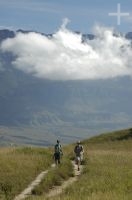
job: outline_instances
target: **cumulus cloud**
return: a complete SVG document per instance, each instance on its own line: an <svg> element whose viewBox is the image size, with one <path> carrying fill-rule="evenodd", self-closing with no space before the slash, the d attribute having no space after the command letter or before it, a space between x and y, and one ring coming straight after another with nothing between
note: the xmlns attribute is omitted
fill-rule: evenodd
<svg viewBox="0 0 132 200"><path fill-rule="evenodd" d="M126 40L122 35L115 36L112 29L98 26L94 27L94 35L96 35L95 39L82 42L82 35L71 31L66 28L66 20L61 27L52 37L48 37L40 34L32 32L28 33L17 33L15 38L11 38L4 41L1 46L2 51L7 51L11 52L15 55L15 59L12 64L17 68L27 73L31 73L31 74L41 78L45 78L53 80L65 80L102 79L111 78L119 76L129 75L132 76L132 67L131 63L132 59L132 51L130 41Z"/></svg>

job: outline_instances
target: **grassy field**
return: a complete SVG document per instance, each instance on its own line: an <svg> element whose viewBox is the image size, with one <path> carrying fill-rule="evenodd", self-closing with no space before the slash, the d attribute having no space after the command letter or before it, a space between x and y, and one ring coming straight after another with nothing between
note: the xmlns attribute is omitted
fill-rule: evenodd
<svg viewBox="0 0 132 200"><path fill-rule="evenodd" d="M68 188L60 195L56 197L52 197L52 200L77 200L75 199L84 200L132 200L132 129L128 129L111 133L103 134L99 136L83 141L83 144L85 152L85 161L84 170L78 181ZM52 159L52 149L34 148L15 148L17 149L10 148L0 149L0 199L11 199L28 185L41 170L47 169L53 160ZM59 185L70 176L73 176L73 172L71 162L70 164L70 159L74 158L73 150L74 144L63 147L64 157L60 166L50 171L40 185L34 189L33 196L28 199L33 200L46 200L45 195L54 185Z"/></svg>
<svg viewBox="0 0 132 200"><path fill-rule="evenodd" d="M43 195L45 195L49 190L50 189L56 185L57 186L61 185L63 181L67 180L69 177L73 177L74 176L73 167L71 163L68 159L63 159L63 160L62 164L61 164L55 168L50 171L49 172L40 184L40 185L37 186L32 192L33 196L30 198L28 199L36 199L36 196Z"/></svg>
<svg viewBox="0 0 132 200"><path fill-rule="evenodd" d="M51 152L49 149L39 148L34 148L27 147L23 148L1 148L0 151L0 199L4 200L4 199L8 200L13 199L15 195L20 193L23 189L25 189L32 180L37 176L39 172L48 168L53 160L52 159Z"/></svg>
<svg viewBox="0 0 132 200"><path fill-rule="evenodd" d="M85 152L85 165L83 173L79 178L78 182L77 182L65 190L64 193L56 197L52 198L52 200L77 200L75 199L83 200L132 200L132 132L130 128L129 130L125 130L113 133L103 134L97 137L92 138L88 140L83 141ZM65 149L67 156L72 157L73 155L73 145L69 146ZM34 198L34 200L44 200L46 199L44 195L40 195L42 196Z"/></svg>

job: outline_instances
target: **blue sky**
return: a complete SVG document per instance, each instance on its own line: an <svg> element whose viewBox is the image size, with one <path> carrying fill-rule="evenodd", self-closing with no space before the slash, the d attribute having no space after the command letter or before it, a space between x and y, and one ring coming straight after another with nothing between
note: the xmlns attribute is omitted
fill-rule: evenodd
<svg viewBox="0 0 132 200"><path fill-rule="evenodd" d="M14 29L14 30L18 29L33 30L46 33L52 33L56 31L61 26L63 18L67 18L71 21L68 25L69 28L75 31L80 31L84 33L91 32L92 27L96 24L100 24L102 25L115 27L115 28L122 32L132 31L132 0L113 0L109 1L103 0L62 0L0 0L0 29L7 28ZM122 17L120 26L117 25L117 18L114 16L108 16L108 13L117 11L117 4L120 3L122 12L127 12L131 15L128 17Z"/></svg>

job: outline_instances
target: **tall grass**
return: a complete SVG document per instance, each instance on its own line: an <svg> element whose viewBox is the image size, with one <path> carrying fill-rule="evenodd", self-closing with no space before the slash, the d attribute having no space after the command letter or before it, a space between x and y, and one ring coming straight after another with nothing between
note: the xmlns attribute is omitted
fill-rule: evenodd
<svg viewBox="0 0 132 200"><path fill-rule="evenodd" d="M69 177L74 176L74 173L72 164L69 159L63 159L62 163L54 168L53 170L52 168L42 181L32 192L33 196L28 199L32 200L37 198L35 197L39 195L43 195L45 196L47 192L55 186L57 186L61 185L63 181L67 180Z"/></svg>
<svg viewBox="0 0 132 200"><path fill-rule="evenodd" d="M26 187L27 187L30 182L37 176L40 171L47 169L50 165L52 161L51 157L51 152L49 149L39 148L34 148L26 147L24 148L1 148L0 151L0 199L5 200L3 199L9 200L13 199L15 195L20 193Z"/></svg>
<svg viewBox="0 0 132 200"><path fill-rule="evenodd" d="M85 157L87 164L83 173L78 182L77 182L72 186L66 190L63 194L56 198L51 198L53 199L74 200L76 199L83 200L131 200L132 198L132 145L132 141L119 141L117 142L112 142L108 144L108 150L106 144L102 142L102 145L96 144L93 146L90 144L85 143L84 147L85 149ZM103 148L104 145L104 150Z"/></svg>
<svg viewBox="0 0 132 200"><path fill-rule="evenodd" d="M132 200L132 130L126 130L124 131L118 132L106 135L102 135L88 140L83 141L84 148L85 152L85 161L84 170L78 181L68 188L60 195L56 197L52 197L52 200L77 200L75 199L84 200ZM52 155L50 149L18 148L20 149L6 149L0 151L0 166L1 164L0 173L0 195L1 199L12 199L12 197L26 187L29 182L42 170L46 169L52 161L51 159ZM63 150L65 158L60 166L50 171L39 186L34 189L33 194L37 196L29 198L32 200L46 200L45 194L55 185L60 185L64 180L68 179L68 177L73 175L72 167L70 161L70 159L74 157L73 148L74 150L74 145L68 145Z"/></svg>
<svg viewBox="0 0 132 200"><path fill-rule="evenodd" d="M125 136L130 132L125 130L123 136L123 131L112 135L108 134L108 139L106 134L101 136L84 141L85 159L85 165L83 173L80 177L78 181L68 188L60 195L56 197L52 197L52 200L77 200L75 199L84 200L132 200L132 142L131 135L129 139ZM65 150L69 156L73 157L73 145ZM42 197L35 198L35 200L46 200L45 196L40 196ZM123 139L117 139L121 137Z"/></svg>

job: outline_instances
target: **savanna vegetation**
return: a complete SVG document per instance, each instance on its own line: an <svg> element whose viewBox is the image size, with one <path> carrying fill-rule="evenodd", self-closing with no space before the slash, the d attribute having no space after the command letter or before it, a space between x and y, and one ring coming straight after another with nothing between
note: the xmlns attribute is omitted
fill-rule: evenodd
<svg viewBox="0 0 132 200"><path fill-rule="evenodd" d="M60 195L56 197L52 197L52 200L77 200L75 199L84 200L132 200L132 129L128 129L111 133L103 134L99 136L91 138L91 139L83 141L85 152L85 162L83 174L79 177L78 181L68 188ZM65 151L68 157L72 158L73 154L73 145L66 147ZM39 197L32 198L35 200L46 200L45 195L44 194Z"/></svg>
<svg viewBox="0 0 132 200"><path fill-rule="evenodd" d="M35 179L36 176L42 171L46 169L51 165L52 161L51 151L50 149L42 148L34 148L30 147L18 148L11 147L13 148L0 148L0 199L4 200L10 200L12 199L24 189L27 187L30 182Z"/></svg>
<svg viewBox="0 0 132 200"><path fill-rule="evenodd" d="M83 173L79 176L78 181L68 188L60 195L52 198L52 200L77 200L75 199L84 200L132 200L132 129L128 129L126 130L118 131L111 133L103 134L99 136L94 137L90 139L82 141L84 147L85 153L84 168ZM29 184L40 171L48 168L53 161L51 157L52 157L52 149L34 148L25 148L7 149L0 149L0 162L1 166L0 171L0 194L1 199L13 199L14 195L17 194ZM74 158L73 150L74 144L63 147L64 157L60 166L50 170L40 185L35 188L32 192L32 196L28 199L33 200L46 200L46 195L51 188L55 185L60 185L63 181L68 179L69 176L73 176L73 171L72 166L70 160Z"/></svg>

